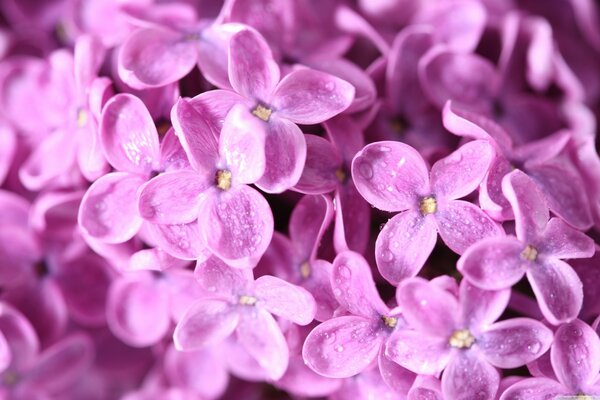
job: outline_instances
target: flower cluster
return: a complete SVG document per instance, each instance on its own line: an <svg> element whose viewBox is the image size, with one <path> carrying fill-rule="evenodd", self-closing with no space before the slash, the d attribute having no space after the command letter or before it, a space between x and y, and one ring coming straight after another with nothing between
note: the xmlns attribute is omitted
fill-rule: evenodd
<svg viewBox="0 0 600 400"><path fill-rule="evenodd" d="M184 400L251 399L547 400L563 395L585 400L600 395L600 290L600 160L596 139L600 102L600 8L593 0L502 1L484 0L1 0L0 11L0 398L14 400Z"/></svg>

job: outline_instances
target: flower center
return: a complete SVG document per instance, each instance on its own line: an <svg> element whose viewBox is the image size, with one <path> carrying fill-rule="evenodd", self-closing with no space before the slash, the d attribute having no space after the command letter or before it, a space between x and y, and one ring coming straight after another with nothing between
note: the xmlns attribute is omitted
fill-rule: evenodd
<svg viewBox="0 0 600 400"><path fill-rule="evenodd" d="M390 328L395 328L397 324L398 320L394 317L382 316L382 319L385 325Z"/></svg>
<svg viewBox="0 0 600 400"><path fill-rule="evenodd" d="M576 395L575 400L593 400L592 396L589 396L581 392Z"/></svg>
<svg viewBox="0 0 600 400"><path fill-rule="evenodd" d="M257 300L255 297L246 295L243 295L239 297L239 304L249 306L253 306L256 304Z"/></svg>
<svg viewBox="0 0 600 400"><path fill-rule="evenodd" d="M300 265L300 275L305 279L309 278L311 274L311 268L308 260Z"/></svg>
<svg viewBox="0 0 600 400"><path fill-rule="evenodd" d="M250 112L258 118L266 122L270 120L269 119L272 113L271 109L260 104L259 104Z"/></svg>
<svg viewBox="0 0 600 400"><path fill-rule="evenodd" d="M521 253L521 257L526 260L532 262L536 261L538 254L538 252L536 248L531 245L527 245L523 251Z"/></svg>
<svg viewBox="0 0 600 400"><path fill-rule="evenodd" d="M80 108L77 113L77 124L78 128L82 128L87 124L88 118L88 113L85 109L81 108Z"/></svg>
<svg viewBox="0 0 600 400"><path fill-rule="evenodd" d="M419 205L420 212L425 216L426 215L435 213L437 210L437 203L436 199L432 196L427 196L423 198L422 198Z"/></svg>
<svg viewBox="0 0 600 400"><path fill-rule="evenodd" d="M467 349L471 347L475 341L475 337L472 335L468 329L461 329L453 332L449 340L449 344L453 347L461 349L467 348Z"/></svg>
<svg viewBox="0 0 600 400"><path fill-rule="evenodd" d="M346 174L342 168L340 168L335 171L335 174L337 178L341 183L345 182L346 178Z"/></svg>
<svg viewBox="0 0 600 400"><path fill-rule="evenodd" d="M227 170L219 170L218 172L217 170L215 181L216 179L216 186L224 191L230 189L232 182L231 183L232 176L231 172Z"/></svg>
<svg viewBox="0 0 600 400"><path fill-rule="evenodd" d="M9 370L5 372L2 378L2 383L7 386L11 386L15 385L18 381L19 380L19 376L16 372Z"/></svg>

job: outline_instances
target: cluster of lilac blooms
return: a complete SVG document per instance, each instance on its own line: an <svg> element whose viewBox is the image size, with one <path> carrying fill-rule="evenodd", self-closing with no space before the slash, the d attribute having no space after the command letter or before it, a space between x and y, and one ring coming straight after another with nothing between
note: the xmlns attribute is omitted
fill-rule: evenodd
<svg viewBox="0 0 600 400"><path fill-rule="evenodd" d="M225 399L548 400L565 396L588 400L600 394L600 252L600 158L596 147L597 119L600 114L600 6L592 0L1 0L0 6L0 398L10 400L208 400Z"/></svg>

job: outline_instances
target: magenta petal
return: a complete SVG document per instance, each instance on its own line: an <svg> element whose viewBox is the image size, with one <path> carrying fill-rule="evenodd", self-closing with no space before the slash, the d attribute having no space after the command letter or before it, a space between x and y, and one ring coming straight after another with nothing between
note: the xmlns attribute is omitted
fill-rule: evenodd
<svg viewBox="0 0 600 400"><path fill-rule="evenodd" d="M566 387L573 391L580 391L590 385L597 377L600 370L600 339L596 333L591 327L580 320L574 320L573 322L561 325L556 332L554 342L551 351L551 356L552 364L559 380Z"/></svg>
<svg viewBox="0 0 600 400"><path fill-rule="evenodd" d="M200 199L204 191L213 185L213 180L195 171L184 170L165 173L157 176L141 186L138 202L139 215L147 221L158 224L182 224L192 222L197 218L200 207Z"/></svg>
<svg viewBox="0 0 600 400"><path fill-rule="evenodd" d="M227 89L231 87L228 75L228 56L229 42L232 36L237 32L248 27L242 24L228 23L225 24L216 23L203 30L200 40L197 41L198 59L198 66L205 79L217 87Z"/></svg>
<svg viewBox="0 0 600 400"><path fill-rule="evenodd" d="M548 222L545 230L543 234L543 238L538 250L543 253L558 258L587 258L593 256L595 252L594 241L589 237L580 231L573 228L558 218L551 218Z"/></svg>
<svg viewBox="0 0 600 400"><path fill-rule="evenodd" d="M385 353L391 360L413 372L419 374L437 375L443 370L450 360L451 353L451 349L448 342L448 338L441 336L430 336L418 331L405 330L397 332L393 335L387 343Z"/></svg>
<svg viewBox="0 0 600 400"><path fill-rule="evenodd" d="M538 301L538 304L545 318L551 323L555 325L575 319L581 309L583 300L583 290L581 281L572 267L563 261L548 257L539 264L531 267L527 272L527 276Z"/></svg>
<svg viewBox="0 0 600 400"><path fill-rule="evenodd" d="M378 268L383 277L391 283L396 284L406 278L414 276L418 273L433 250L437 239L435 220L430 216L423 217L419 211L413 211L409 210L396 215L388 221L379 235L375 244L376 250L375 256Z"/></svg>
<svg viewBox="0 0 600 400"><path fill-rule="evenodd" d="M349 316L343 316L326 321L319 325L307 336L303 348L303 357L308 366L320 375L333 378L345 378L358 374L369 366L376 358L380 349L381 341L379 330L363 317Z"/></svg>
<svg viewBox="0 0 600 400"><path fill-rule="evenodd" d="M507 307L511 294L511 290L507 289L501 290L484 290L470 284L468 280L465 279L461 282L459 290L460 306L461 315L460 322L462 326L468 327L473 330L477 330L494 322L500 317Z"/></svg>
<svg viewBox="0 0 600 400"><path fill-rule="evenodd" d="M465 251L457 263L457 268L465 277L471 283L483 289L490 290L496 290L510 288L522 278L526 271L528 263L520 255L525 246L519 240L512 236L505 237L496 237L483 239L470 247Z"/></svg>
<svg viewBox="0 0 600 400"><path fill-rule="evenodd" d="M464 253L468 247L485 238L503 236L504 232L500 225L494 221L477 206L469 202L458 200L454 200L442 205L435 215L436 222L441 237L444 242L450 249L459 254Z"/></svg>
<svg viewBox="0 0 600 400"><path fill-rule="evenodd" d="M139 30L131 35L120 49L118 62L120 78L129 85L135 88L140 89L165 86L170 83L175 82L191 71L197 60L196 43L192 40L186 40L180 33L162 28L154 27Z"/></svg>
<svg viewBox="0 0 600 400"><path fill-rule="evenodd" d="M204 259L211 254L204 244L199 227L196 221L185 224L174 224L164 225L146 224L146 228L150 233L157 246L172 256L185 260L189 260Z"/></svg>
<svg viewBox="0 0 600 400"><path fill-rule="evenodd" d="M0 332L0 373L3 373L8 367L11 363L12 359L12 355L10 347L7 341L5 336Z"/></svg>
<svg viewBox="0 0 600 400"><path fill-rule="evenodd" d="M273 58L270 48L262 36L254 30L246 29L237 33L231 38L229 46L229 79L232 86L235 90L247 98L262 102L269 102L271 93L279 81L280 75L279 67L277 63Z"/></svg>
<svg viewBox="0 0 600 400"><path fill-rule="evenodd" d="M339 254L334 260L331 278L331 284L334 295L342 307L354 315L377 319L388 314L389 310L382 301L378 293L373 280L371 270L364 258L360 254L349 251L346 251Z"/></svg>
<svg viewBox="0 0 600 400"><path fill-rule="evenodd" d="M384 211L399 211L418 207L419 196L426 196L430 194L428 169L421 155L413 148L403 143L387 141L369 144L356 154L352 163L352 176L359 192L370 204Z"/></svg>
<svg viewBox="0 0 600 400"><path fill-rule="evenodd" d="M214 299L202 299L191 306L183 317L178 323L173 334L173 341L176 348L181 351L188 351L201 349L202 347L216 343L225 339L233 332L238 324L239 319L239 314L225 301Z"/></svg>
<svg viewBox="0 0 600 400"><path fill-rule="evenodd" d="M500 368L516 368L524 365L539 357L549 349L553 339L553 332L540 322L529 318L513 318L513 319L502 321L491 325L478 334L476 340L477 345L489 363Z"/></svg>
<svg viewBox="0 0 600 400"><path fill-rule="evenodd" d="M306 162L301 177L293 189L302 193L311 194L324 194L332 191L339 185L340 181L336 175L336 171L341 167L342 161L333 144L329 141L316 135L306 134L305 137L307 148Z"/></svg>
<svg viewBox="0 0 600 400"><path fill-rule="evenodd" d="M333 217L333 205L331 200L325 196L316 196L306 195L296 205L290 217L289 227L288 225L290 239L298 256L302 257L306 257L305 261L316 258L317 254L317 250L323 236Z"/></svg>
<svg viewBox="0 0 600 400"><path fill-rule="evenodd" d="M317 310L314 318L319 321L324 321L332 318L333 314L339 305L333 293L330 281L332 266L329 262L317 259L310 263L311 271L311 276L302 284L313 296L317 305Z"/></svg>
<svg viewBox="0 0 600 400"><path fill-rule="evenodd" d="M219 154L225 159L226 165L232 174L232 181L237 184L250 184L255 182L264 175L266 161L265 158L265 136L267 128L264 123L250 113L246 106L242 104L238 104L232 108L225 119L221 132L219 142Z"/></svg>
<svg viewBox="0 0 600 400"><path fill-rule="evenodd" d="M137 272L126 275L111 286L108 298L107 309L107 322L112 332L120 339L129 345L139 347L149 346L159 342L166 334L170 326L169 302L167 291L162 288L159 282L150 273Z"/></svg>
<svg viewBox="0 0 600 400"><path fill-rule="evenodd" d="M505 175L511 172L513 168L509 161L504 156L497 156L490 168L487 176L483 181L480 187L479 199L480 207L489 215L493 218L499 221L514 219L512 208L502 191L502 180Z"/></svg>
<svg viewBox="0 0 600 400"><path fill-rule="evenodd" d="M489 364L476 353L471 351L458 351L454 356L446 368L442 376L442 391L446 399L469 399L476 392L481 399L494 399L499 386L500 377L498 372L494 367Z"/></svg>
<svg viewBox="0 0 600 400"><path fill-rule="evenodd" d="M224 296L224 299L228 300L232 299L246 291L253 279L252 270L231 268L218 258L213 256L202 262L198 262L194 273L198 284L202 287L209 293L213 293L217 296Z"/></svg>
<svg viewBox="0 0 600 400"><path fill-rule="evenodd" d="M430 177L432 190L438 198L455 199L463 197L475 190L479 185L487 173L495 155L495 151L488 141L482 140L478 140L467 143L451 154L435 163L432 167Z"/></svg>
<svg viewBox="0 0 600 400"><path fill-rule="evenodd" d="M285 374L281 379L277 381L276 386L289 392L297 396L316 397L325 397L339 390L343 383L343 380L324 377L311 370L304 362L301 356L290 356L290 361Z"/></svg>
<svg viewBox="0 0 600 400"><path fill-rule="evenodd" d="M121 243L127 241L136 234L142 224L142 220L138 215L136 204L136 196L138 188L144 183L144 179L138 176L122 172L116 172L105 175L92 184L84 196L79 211L78 219L79 225L85 233L106 243Z"/></svg>
<svg viewBox="0 0 600 400"><path fill-rule="evenodd" d="M445 290L419 277L414 277L403 281L398 287L396 295L399 307L402 309L403 316L411 327L418 330L433 336L446 337L455 329L456 323L455 317L459 311L457 299Z"/></svg>
<svg viewBox="0 0 600 400"><path fill-rule="evenodd" d="M339 188L335 196L335 206L336 215L334 231L334 244L336 251L340 252L348 249L362 253L365 251L369 240L369 229L371 217L371 211L369 205L360 194L351 179L347 184Z"/></svg>
<svg viewBox="0 0 600 400"><path fill-rule="evenodd" d="M315 124L323 122L340 113L350 106L354 98L355 90L353 86L347 82L332 75L318 71L303 68L292 72L281 80L273 95L273 106L278 117L288 119L299 124Z"/></svg>
<svg viewBox="0 0 600 400"><path fill-rule="evenodd" d="M521 400L525 399L530 400L543 400L554 399L561 395L569 395L571 393L559 383L551 379L542 377L538 378L528 378L514 384L505 391L500 398L500 400Z"/></svg>
<svg viewBox="0 0 600 400"><path fill-rule="evenodd" d="M4 124L0 124L0 184L3 183L8 173L12 163L17 147L17 139L15 131Z"/></svg>
<svg viewBox="0 0 600 400"><path fill-rule="evenodd" d="M378 364L382 379L390 388L399 393L408 393L408 392L415 381L416 375L411 371L397 364L385 355L385 346L381 346L378 358Z"/></svg>
<svg viewBox="0 0 600 400"><path fill-rule="evenodd" d="M272 117L269 122L269 130L267 134L265 146L266 166L265 172L262 178L258 181L257 185L264 191L270 193L280 193L292 187L299 181L306 159L306 143L304 135L298 126L291 121L281 118Z"/></svg>
<svg viewBox="0 0 600 400"><path fill-rule="evenodd" d="M106 158L112 166L121 171L142 174L149 174L153 169L158 167L159 159L159 143L157 131L151 116L143 102L138 98L129 94L118 94L109 100L103 109L99 131Z"/></svg>
<svg viewBox="0 0 600 400"><path fill-rule="evenodd" d="M316 311L316 304L312 295L305 289L301 287L293 285L281 279L271 276L265 275L258 278L254 284L254 292L259 300L259 305L271 313L300 325L306 325L313 321Z"/></svg>
<svg viewBox="0 0 600 400"><path fill-rule="evenodd" d="M410 390L407 395L407 400L444 400L443 396L441 392L441 383L436 377L429 376L419 375L415 381L414 384Z"/></svg>
<svg viewBox="0 0 600 400"><path fill-rule="evenodd" d="M30 321L18 311L3 301L0 305L0 329L9 346L9 350L12 355L12 366L18 370L22 370L29 367L34 360L40 348L39 339Z"/></svg>
<svg viewBox="0 0 600 400"><path fill-rule="evenodd" d="M272 380L277 380L281 378L287 369L289 358L289 350L285 339L275 319L266 311L255 307L252 311L241 313L240 322L236 330L238 341L268 374Z"/></svg>
<svg viewBox="0 0 600 400"><path fill-rule="evenodd" d="M268 203L261 194L254 189L247 186L242 185L223 191L216 189L206 195L201 208L198 223L205 239L207 246L212 252L232 266L241 268L254 267L267 248L272 238L274 225L272 213Z"/></svg>
<svg viewBox="0 0 600 400"><path fill-rule="evenodd" d="M92 83L96 77L106 55L106 51L102 44L94 36L88 35L82 35L77 40L75 44L74 55L74 69L75 81L79 91L83 92L87 88L92 85Z"/></svg>

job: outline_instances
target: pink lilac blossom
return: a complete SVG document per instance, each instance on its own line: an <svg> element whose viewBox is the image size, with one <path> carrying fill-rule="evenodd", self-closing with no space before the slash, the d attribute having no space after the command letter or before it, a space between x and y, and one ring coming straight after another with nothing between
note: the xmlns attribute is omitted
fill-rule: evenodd
<svg viewBox="0 0 600 400"><path fill-rule="evenodd" d="M0 0L0 398L20 400L180 400L279 399L510 400L600 396L600 241L600 159L597 135L600 106L600 5L592 0L327 0Z"/></svg>

